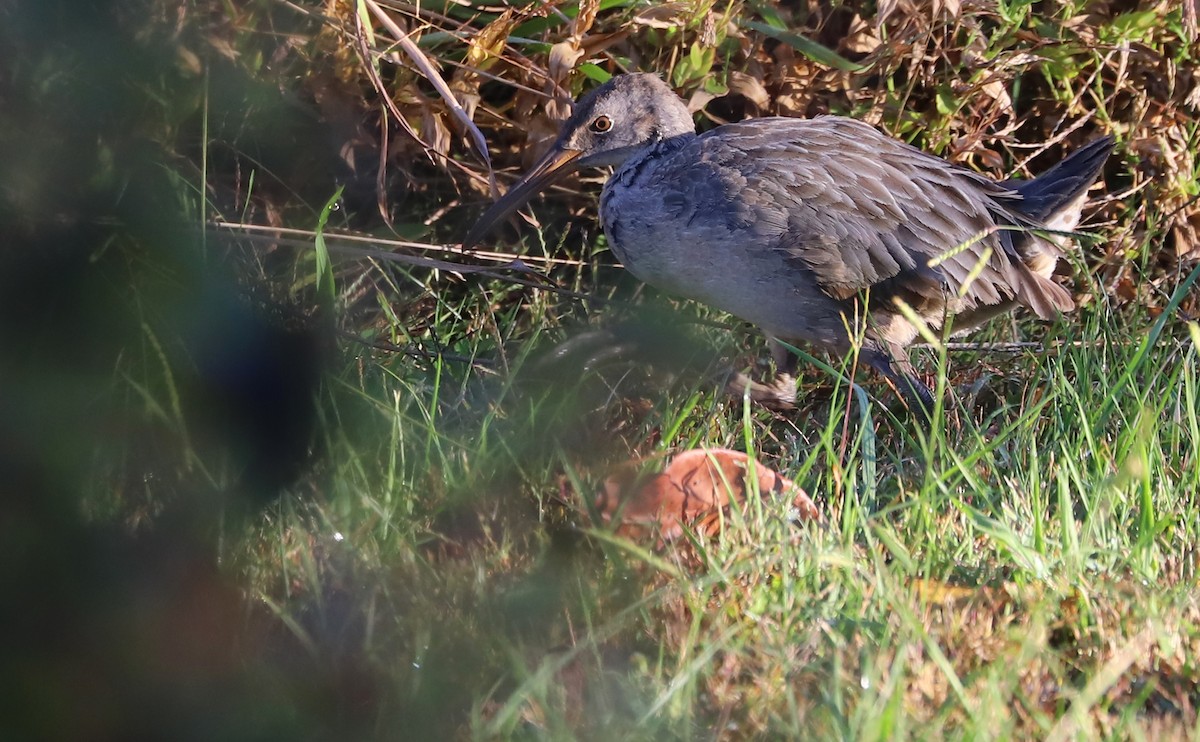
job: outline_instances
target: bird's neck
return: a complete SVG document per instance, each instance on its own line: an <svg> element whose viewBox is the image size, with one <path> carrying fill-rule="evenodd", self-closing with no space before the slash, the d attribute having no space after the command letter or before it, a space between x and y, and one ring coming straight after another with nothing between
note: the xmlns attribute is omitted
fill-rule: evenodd
<svg viewBox="0 0 1200 742"><path fill-rule="evenodd" d="M656 123L655 130L655 139L663 142L668 141L680 136L690 137L695 135L695 122L691 113L682 99L673 95L665 95L652 100L653 119Z"/></svg>
<svg viewBox="0 0 1200 742"><path fill-rule="evenodd" d="M627 186L637 179L646 166L650 165L683 147L697 136L693 130L653 142L636 151L617 168L608 182L608 186Z"/></svg>
<svg viewBox="0 0 1200 742"><path fill-rule="evenodd" d="M698 135L693 131L681 132L653 142L643 148L630 157L619 170L626 170L631 164L638 165L647 161L667 156L685 146Z"/></svg>
<svg viewBox="0 0 1200 742"><path fill-rule="evenodd" d="M656 152L665 154L677 150L698 136L693 128L685 131L669 134L648 148Z"/></svg>

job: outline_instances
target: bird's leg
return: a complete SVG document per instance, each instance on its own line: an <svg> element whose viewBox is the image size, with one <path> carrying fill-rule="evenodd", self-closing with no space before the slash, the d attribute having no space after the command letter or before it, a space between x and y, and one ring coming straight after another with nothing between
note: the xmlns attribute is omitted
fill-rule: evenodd
<svg viewBox="0 0 1200 742"><path fill-rule="evenodd" d="M776 390L778 402L786 402L787 408L794 406L796 394L796 380L795 376L798 364L798 356L776 338L770 337L767 344L776 367L776 376L769 386Z"/></svg>
<svg viewBox="0 0 1200 742"><path fill-rule="evenodd" d="M774 338L768 338L768 344L777 372L775 378L769 383L757 382L742 373L736 374L727 385L728 391L735 396L741 396L748 393L754 401L772 409L785 410L795 408L796 388L795 371L797 367L798 358Z"/></svg>
<svg viewBox="0 0 1200 742"><path fill-rule="evenodd" d="M799 358L796 354L792 353L790 349L774 337L768 339L768 345L772 358L776 365L778 375L794 378L798 365Z"/></svg>
<svg viewBox="0 0 1200 742"><path fill-rule="evenodd" d="M727 392L736 397L740 397L748 393L752 400L771 409L780 410L787 410L795 408L795 380L791 377L778 376L769 385L754 380L744 373L739 372L732 377L727 384Z"/></svg>
<svg viewBox="0 0 1200 742"><path fill-rule="evenodd" d="M865 363L891 383L901 394L907 406L923 414L927 419L932 417L936 403L932 392L917 376L911 361L904 348L891 343L887 349L871 347L863 347L860 352L860 357Z"/></svg>

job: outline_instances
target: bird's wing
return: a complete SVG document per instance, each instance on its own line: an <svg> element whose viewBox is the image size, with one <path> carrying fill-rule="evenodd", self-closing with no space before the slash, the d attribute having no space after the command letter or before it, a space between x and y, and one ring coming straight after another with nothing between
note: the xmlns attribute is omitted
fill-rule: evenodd
<svg viewBox="0 0 1200 742"><path fill-rule="evenodd" d="M674 179L674 189L698 207L693 218L719 219L752 233L753 245L782 251L791 265L809 271L825 293L842 300L870 292L873 303L901 295L910 301L928 299L937 304L950 292L960 296L963 307L997 304L1013 298L1047 318L1073 305L1067 291L1030 271L1021 261L1014 244L1013 232L999 228L1033 226L1012 207L1021 197L981 175L967 171L886 136L860 122L833 116L808 120L773 118L725 126L695 140L679 160L688 164L690 175Z"/></svg>

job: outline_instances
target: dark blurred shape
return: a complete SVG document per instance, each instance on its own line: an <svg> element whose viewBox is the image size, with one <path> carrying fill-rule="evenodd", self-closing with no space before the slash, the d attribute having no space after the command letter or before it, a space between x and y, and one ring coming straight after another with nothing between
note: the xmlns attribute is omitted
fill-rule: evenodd
<svg viewBox="0 0 1200 742"><path fill-rule="evenodd" d="M302 474L309 463L328 328L321 320L254 291L255 278L228 252L203 241L198 175L180 152L199 139L204 108L200 104L206 83L233 93L222 110L235 111L237 92L257 91L228 63L209 80L180 66L179 40L154 25L166 3L50 2L0 4L0 587L0 739L286 739L365 733L371 700L363 696L365 664L354 654L310 650L261 606L249 602L218 565L219 534L237 532ZM273 143L282 162L290 137L259 131L257 141ZM245 119L221 124L250 131ZM341 670L328 671L334 655Z"/></svg>
<svg viewBox="0 0 1200 742"><path fill-rule="evenodd" d="M317 317L305 317L286 305L254 303L254 298L235 294L228 285L212 285L203 303L205 310L188 334L187 347L195 362L195 373L189 380L190 405L184 416L196 422L201 449L219 449L229 457L233 470L239 472L241 494L256 504L267 504L302 473L309 458L316 422L316 399L321 379L322 361L333 338Z"/></svg>

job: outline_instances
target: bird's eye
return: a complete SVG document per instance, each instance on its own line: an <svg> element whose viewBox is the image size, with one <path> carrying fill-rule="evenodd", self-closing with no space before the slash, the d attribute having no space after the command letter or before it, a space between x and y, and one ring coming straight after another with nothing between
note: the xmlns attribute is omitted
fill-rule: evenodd
<svg viewBox="0 0 1200 742"><path fill-rule="evenodd" d="M592 120L589 127L594 133L605 133L611 130L613 125L612 119L606 115L601 115Z"/></svg>

